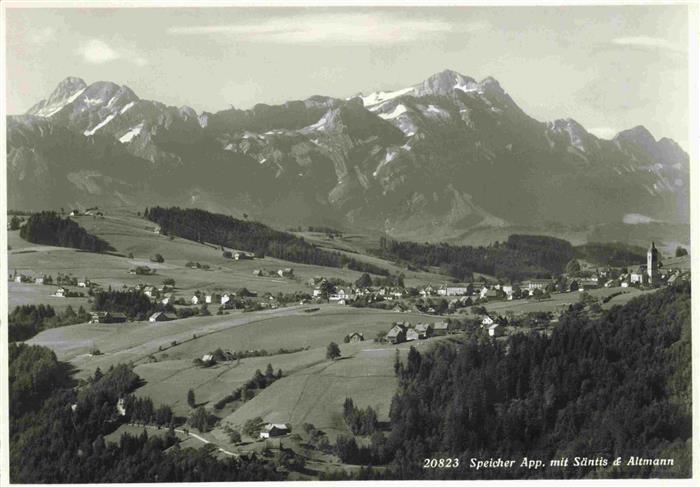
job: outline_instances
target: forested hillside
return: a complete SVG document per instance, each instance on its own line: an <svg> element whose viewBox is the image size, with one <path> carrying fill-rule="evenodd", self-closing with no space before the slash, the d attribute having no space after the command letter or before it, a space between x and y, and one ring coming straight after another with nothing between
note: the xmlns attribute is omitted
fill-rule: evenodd
<svg viewBox="0 0 700 487"><path fill-rule="evenodd" d="M25 225L20 228L20 237L32 243L74 248L96 252L102 252L114 250L107 242L89 233L77 223L69 218L63 218L54 212L45 211L38 213L32 214L28 219Z"/></svg>
<svg viewBox="0 0 700 487"><path fill-rule="evenodd" d="M575 247L576 256L587 260L596 265L620 267L638 265L646 262L646 249L637 246L629 245L617 242L602 243L594 242Z"/></svg>
<svg viewBox="0 0 700 487"><path fill-rule="evenodd" d="M140 384L140 378L126 365L119 365L103 374L98 370L88 383L74 390L68 365L57 360L53 352L43 347L11 344L9 350L10 420L10 480L14 483L166 482L230 481L243 480L274 480L281 479L272 464L254 457L216 459L209 449L180 449L172 431L158 437L123 435L118 444L105 442L104 437L130 418L117 414L116 402Z"/></svg>
<svg viewBox="0 0 700 487"><path fill-rule="evenodd" d="M386 276L390 273L387 270L346 256L337 252L322 250L300 238L288 233L275 230L261 223L241 220L228 216L197 209L190 209L153 207L144 211L144 216L159 225L162 233L200 242L207 242L240 250L253 252L259 256L269 256L293 262L332 267L347 267L351 269Z"/></svg>
<svg viewBox="0 0 700 487"><path fill-rule="evenodd" d="M582 305L572 305L551 337L536 335L513 335L505 343L486 339L472 340L463 346L444 344L425 354L412 350L407 361L399 370L400 389L391 406L392 431L388 450L396 452L391 465L393 476L408 479L427 477L463 478L590 477L688 477L691 472L691 354L690 283L683 283L614 308L599 318L591 318ZM630 456L674 459L674 466L571 467L530 470L521 468L474 470L466 467L470 458L517 458L525 457L549 460L562 457L621 458L626 463ZM423 469L425 458L460 458L462 469Z"/></svg>
<svg viewBox="0 0 700 487"><path fill-rule="evenodd" d="M550 237L530 235L511 235L506 242L501 243L497 242L486 247L458 246L447 244L437 244L404 242L382 238L377 254L386 259L403 261L418 266L441 266L445 272L460 280L469 280L475 272L516 280L532 277L545 277L563 272L565 265L574 255L574 249L568 241Z"/></svg>

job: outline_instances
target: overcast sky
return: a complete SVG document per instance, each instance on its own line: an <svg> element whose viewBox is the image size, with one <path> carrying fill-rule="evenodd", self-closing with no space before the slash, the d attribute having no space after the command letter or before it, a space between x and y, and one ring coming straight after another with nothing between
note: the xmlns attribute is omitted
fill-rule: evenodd
<svg viewBox="0 0 700 487"><path fill-rule="evenodd" d="M188 105L198 110L216 111L230 107L247 108L257 103L277 103L318 94L340 97L410 86L447 67L479 80L492 75L525 111L540 121L571 117L595 134L607 138L634 125L645 125L656 137L669 136L688 149L687 7L679 6L568 7L328 8L299 8L7 9L7 112L20 114L49 93L66 76L79 76L89 83L103 79L130 86L141 98L158 100L170 105Z"/></svg>

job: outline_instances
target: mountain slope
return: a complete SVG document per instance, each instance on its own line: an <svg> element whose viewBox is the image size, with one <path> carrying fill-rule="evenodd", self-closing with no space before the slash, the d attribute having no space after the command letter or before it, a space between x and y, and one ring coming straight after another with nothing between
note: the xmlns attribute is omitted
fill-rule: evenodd
<svg viewBox="0 0 700 487"><path fill-rule="evenodd" d="M10 208L36 209L70 205L132 205L173 204L239 214L244 212L277 224L322 224L380 230L395 236L453 236L480 228L576 226L588 226L621 223L626 215L638 214L652 220L687 223L689 158L675 142L665 138L657 141L643 126L624 131L611 140L598 139L571 118L542 123L526 115L493 77L478 81L448 69L410 87L392 92L378 92L345 100L319 96L274 106L260 104L247 111L235 109L199 114L189 107L170 107L155 101L142 100L127 87L108 82L87 83L77 78L66 78L49 97L31 108L27 115L8 117L8 180Z"/></svg>

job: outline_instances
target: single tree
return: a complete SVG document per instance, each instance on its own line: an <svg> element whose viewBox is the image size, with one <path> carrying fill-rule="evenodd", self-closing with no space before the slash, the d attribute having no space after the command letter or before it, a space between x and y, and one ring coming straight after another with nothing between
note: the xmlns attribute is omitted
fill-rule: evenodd
<svg viewBox="0 0 700 487"><path fill-rule="evenodd" d="M341 356L340 348L339 347L335 342L331 342L328 346L327 348L326 355L326 359L334 360L337 358Z"/></svg>
<svg viewBox="0 0 700 487"><path fill-rule="evenodd" d="M688 255L688 251L686 248L679 246L678 246L675 251L675 256L678 257L686 256Z"/></svg>
<svg viewBox="0 0 700 487"><path fill-rule="evenodd" d="M19 230L21 221L18 216L17 217L16 215L11 218L10 223L10 230Z"/></svg>
<svg viewBox="0 0 700 487"><path fill-rule="evenodd" d="M195 398L195 394L193 390L189 389L187 393L187 402L190 407L193 408L196 406Z"/></svg>

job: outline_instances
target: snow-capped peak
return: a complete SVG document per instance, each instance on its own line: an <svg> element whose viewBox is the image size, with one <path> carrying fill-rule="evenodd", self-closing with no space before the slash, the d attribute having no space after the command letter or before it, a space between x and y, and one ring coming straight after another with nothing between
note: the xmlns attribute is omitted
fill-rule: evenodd
<svg viewBox="0 0 700 487"><path fill-rule="evenodd" d="M28 114L44 117L49 117L56 113L83 93L87 86L83 79L72 77L68 77L61 81L50 95L48 99L41 101L28 110Z"/></svg>

